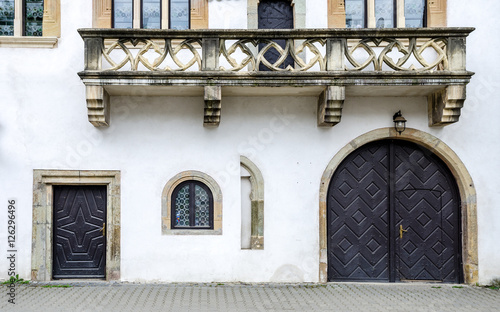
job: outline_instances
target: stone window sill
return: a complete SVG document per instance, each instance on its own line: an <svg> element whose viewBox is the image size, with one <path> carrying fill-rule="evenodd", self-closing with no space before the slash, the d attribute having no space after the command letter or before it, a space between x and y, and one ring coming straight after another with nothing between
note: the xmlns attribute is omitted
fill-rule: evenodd
<svg viewBox="0 0 500 312"><path fill-rule="evenodd" d="M0 48L57 48L58 38L56 37L29 37L21 36L23 37L13 36L0 36Z"/></svg>
<svg viewBox="0 0 500 312"><path fill-rule="evenodd" d="M177 230L165 229L163 231L163 235L222 235L222 229L206 230L186 230L188 229L180 230L182 229Z"/></svg>

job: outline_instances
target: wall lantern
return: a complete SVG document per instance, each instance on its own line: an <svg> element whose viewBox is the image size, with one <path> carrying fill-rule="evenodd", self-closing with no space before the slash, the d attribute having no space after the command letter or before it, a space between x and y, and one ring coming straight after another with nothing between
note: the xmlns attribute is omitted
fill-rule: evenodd
<svg viewBox="0 0 500 312"><path fill-rule="evenodd" d="M395 130L401 135L401 133L405 131L406 127L406 122L407 120L402 116L401 111L396 112L393 117L394 126Z"/></svg>

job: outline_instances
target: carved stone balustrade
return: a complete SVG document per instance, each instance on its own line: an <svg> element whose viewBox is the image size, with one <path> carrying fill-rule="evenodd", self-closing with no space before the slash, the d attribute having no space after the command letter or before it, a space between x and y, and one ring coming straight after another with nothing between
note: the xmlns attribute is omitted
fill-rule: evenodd
<svg viewBox="0 0 500 312"><path fill-rule="evenodd" d="M202 96L205 101L204 126L216 126L220 123L222 94L246 96L257 95L276 96L299 93L305 96L318 96L318 126L332 126L340 122L343 104L346 96L422 96L428 98L430 126L442 126L458 121L465 98L465 89L473 73L466 70L466 38L473 28L428 28L410 29L401 28L397 29L302 29L280 30L181 30L111 29L79 29L85 44L85 68L79 75L86 86L89 121L96 126L109 126L109 98L114 95L167 95ZM290 88L301 88L299 92Z"/></svg>

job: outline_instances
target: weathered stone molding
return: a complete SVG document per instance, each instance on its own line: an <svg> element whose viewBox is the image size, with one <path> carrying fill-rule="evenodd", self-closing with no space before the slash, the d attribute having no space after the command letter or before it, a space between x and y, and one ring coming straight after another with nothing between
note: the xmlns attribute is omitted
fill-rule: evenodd
<svg viewBox="0 0 500 312"><path fill-rule="evenodd" d="M345 98L345 86L328 86L320 95L318 101L318 112L317 110L318 126L321 127L331 127L337 124L341 121L342 110Z"/></svg>
<svg viewBox="0 0 500 312"><path fill-rule="evenodd" d="M436 92L428 96L428 108L429 126L445 126L452 123L458 122L461 112L461 108L463 107L466 96L466 86L464 85L448 86L444 89Z"/></svg>
<svg viewBox="0 0 500 312"><path fill-rule="evenodd" d="M219 126L220 122L221 108L221 86L205 86L204 91L204 126Z"/></svg>
<svg viewBox="0 0 500 312"><path fill-rule="evenodd" d="M240 156L240 165L250 173L251 192L250 196L251 204L251 249L264 249L264 180L262 174L256 165L251 160L244 156Z"/></svg>
<svg viewBox="0 0 500 312"><path fill-rule="evenodd" d="M61 37L61 17L60 0L45 0L44 3L43 27L42 32L43 36L52 37Z"/></svg>
<svg viewBox="0 0 500 312"><path fill-rule="evenodd" d="M31 281L52 281L53 247L53 185L107 185L106 242L106 280L120 280L120 233L121 229L120 218L120 171L110 171L92 170L88 171L76 170L42 170L34 169L33 174L33 211L31 277Z"/></svg>
<svg viewBox="0 0 500 312"><path fill-rule="evenodd" d="M407 128L402 134L398 134L394 128L382 128L364 134L356 138L337 152L327 166L322 176L320 185L319 200L319 281L323 283L327 282L328 276L327 271L328 267L327 244L327 195L330 182L337 168L346 157L361 146L370 142L382 139L397 139L410 141L418 144L428 149L445 162L455 178L459 191L461 201L462 241L462 255L464 278L466 283L471 284L476 283L478 279L478 243L477 220L477 202L475 186L469 173L465 166L453 150L438 138L419 130Z"/></svg>
<svg viewBox="0 0 500 312"><path fill-rule="evenodd" d="M88 121L96 127L105 127L109 126L110 112L110 99L109 95L103 86L86 86L86 96L88 115Z"/></svg>
<svg viewBox="0 0 500 312"><path fill-rule="evenodd" d="M179 173L168 181L163 189L161 201L161 227L162 235L222 235L222 193L220 187L214 179L208 175L202 172L192 170ZM209 230L194 230L172 229L171 226L171 218L172 194L176 186L185 181L189 181L190 179L204 183L209 188L212 193L213 199L213 229Z"/></svg>
<svg viewBox="0 0 500 312"><path fill-rule="evenodd" d="M93 20L92 26L95 28L112 28L112 0L93 0Z"/></svg>
<svg viewBox="0 0 500 312"><path fill-rule="evenodd" d="M12 36L0 36L0 48L49 48L49 49L57 47L58 39L57 37L32 37L22 36L18 37Z"/></svg>

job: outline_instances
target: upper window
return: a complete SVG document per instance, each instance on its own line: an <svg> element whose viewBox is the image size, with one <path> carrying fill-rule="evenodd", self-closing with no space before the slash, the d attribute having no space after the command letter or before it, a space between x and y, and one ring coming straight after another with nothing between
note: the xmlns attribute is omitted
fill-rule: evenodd
<svg viewBox="0 0 500 312"><path fill-rule="evenodd" d="M58 38L61 34L60 5L60 0L0 0L0 47L18 48L22 47L31 48L53 48L57 46Z"/></svg>
<svg viewBox="0 0 500 312"><path fill-rule="evenodd" d="M206 0L113 0L112 5L112 28L135 28L156 29L167 28L180 30L194 28L208 28L203 26L205 20L207 21L206 13L208 8Z"/></svg>
<svg viewBox="0 0 500 312"><path fill-rule="evenodd" d="M19 34L23 36L42 36L43 32L44 0L0 0L0 35L5 36L14 36L15 34ZM21 23L16 23L17 17L20 16Z"/></svg>
<svg viewBox="0 0 500 312"><path fill-rule="evenodd" d="M369 27L384 28L407 27L411 28L426 27L426 21L427 9L425 0L345 0L346 28L364 28ZM402 10L399 6L405 6Z"/></svg>
<svg viewBox="0 0 500 312"><path fill-rule="evenodd" d="M171 229L213 229L213 197L209 188L203 182L192 180L188 180L178 185L174 190L172 194L171 205L172 203Z"/></svg>

